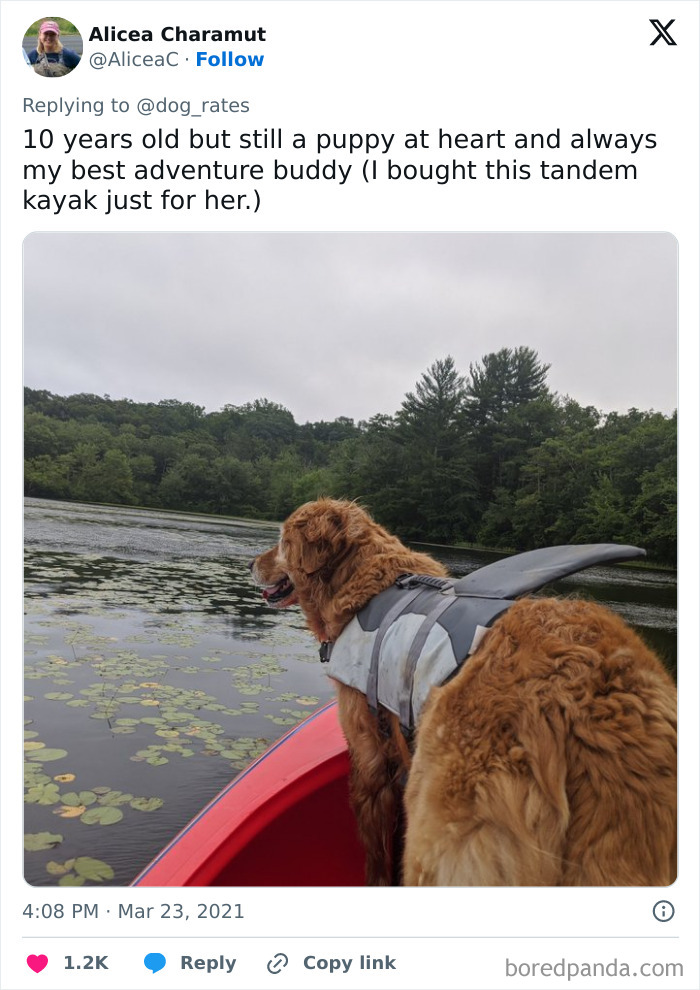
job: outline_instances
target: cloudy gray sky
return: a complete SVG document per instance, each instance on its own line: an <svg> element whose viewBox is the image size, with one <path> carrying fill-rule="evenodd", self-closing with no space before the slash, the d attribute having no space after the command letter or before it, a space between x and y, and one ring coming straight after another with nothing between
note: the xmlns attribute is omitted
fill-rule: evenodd
<svg viewBox="0 0 700 990"><path fill-rule="evenodd" d="M202 405L209 411L263 397L287 406L299 422L348 416L356 420L394 411L432 361L451 353L463 375L484 355L504 347L531 346L550 367L549 388L603 410L654 409L668 413L676 407L676 241L665 234L535 234L383 233L63 234L32 234L25 243L25 384L60 394L85 392L149 402L172 398Z"/></svg>

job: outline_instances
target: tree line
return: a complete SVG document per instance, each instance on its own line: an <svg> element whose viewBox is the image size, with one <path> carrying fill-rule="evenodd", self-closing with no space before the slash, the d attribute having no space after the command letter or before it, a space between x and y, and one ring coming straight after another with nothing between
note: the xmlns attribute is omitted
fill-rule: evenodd
<svg viewBox="0 0 700 990"><path fill-rule="evenodd" d="M676 564L676 416L635 409L606 413L553 393L546 382L549 368L532 348L522 346L487 354L461 375L451 357L436 360L407 394L395 415L379 415L357 423L347 417L298 425L289 409L267 399L206 413L202 406L170 399L151 404L86 394L62 397L43 390L25 389L25 494L32 496L152 507L280 520L301 503L323 494L360 498L378 520L407 539L523 550L553 544L614 541L642 545L655 561Z"/></svg>

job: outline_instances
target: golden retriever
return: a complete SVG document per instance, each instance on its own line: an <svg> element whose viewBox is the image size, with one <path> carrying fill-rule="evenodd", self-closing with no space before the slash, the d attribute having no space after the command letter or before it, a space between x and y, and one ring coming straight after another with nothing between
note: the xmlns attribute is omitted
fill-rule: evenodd
<svg viewBox="0 0 700 990"><path fill-rule="evenodd" d="M496 620L473 655L450 681L433 689L419 721L412 754L395 715L381 708L373 714L363 693L338 683L339 716L351 757L351 800L366 853L366 877L368 884L447 885L666 885L674 881L676 866L676 694L674 684L658 659L620 618L597 604L576 600L522 598ZM350 620L368 601L407 572L443 576L446 570L431 557L408 549L353 502L323 499L303 505L283 524L279 543L250 564L253 576L274 608L300 604L311 632L320 642L335 641Z"/></svg>

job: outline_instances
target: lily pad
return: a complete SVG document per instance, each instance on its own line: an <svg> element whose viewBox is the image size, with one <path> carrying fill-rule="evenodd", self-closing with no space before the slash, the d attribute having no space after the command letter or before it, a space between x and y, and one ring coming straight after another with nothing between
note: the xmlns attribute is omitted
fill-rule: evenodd
<svg viewBox="0 0 700 990"><path fill-rule="evenodd" d="M43 773L41 765L25 763L24 768L24 782L26 788L38 787L51 782L51 778L47 775Z"/></svg>
<svg viewBox="0 0 700 990"><path fill-rule="evenodd" d="M99 807L94 807L88 810L82 815L80 820L85 824L90 825L98 824L103 826L115 824L123 818L123 813L119 808L108 806L103 806Z"/></svg>
<svg viewBox="0 0 700 990"><path fill-rule="evenodd" d="M96 882L101 882L114 879L114 870L106 863L100 860L85 856L76 858L74 862L74 868L77 875L82 878Z"/></svg>
<svg viewBox="0 0 700 990"><path fill-rule="evenodd" d="M134 798L133 794L125 793L115 790L110 790L98 798L98 803L102 806L106 806L115 807L119 805L128 803Z"/></svg>
<svg viewBox="0 0 700 990"><path fill-rule="evenodd" d="M28 851L38 851L51 849L60 844L63 840L63 836L59 834L54 834L46 831L43 832L24 835L24 848Z"/></svg>
<svg viewBox="0 0 700 990"><path fill-rule="evenodd" d="M59 799L59 788L57 784L48 782L43 784L34 784L28 788L24 798L25 803L31 804L50 805L58 803Z"/></svg>
<svg viewBox="0 0 700 990"><path fill-rule="evenodd" d="M46 864L46 871L53 876L62 876L71 871L75 862L75 859L71 859L62 864L55 861L51 861Z"/></svg>
<svg viewBox="0 0 700 990"><path fill-rule="evenodd" d="M142 798L134 798L130 803L131 807L137 810L148 812L156 810L163 806L164 802L162 799L156 797L150 798Z"/></svg>
<svg viewBox="0 0 700 990"><path fill-rule="evenodd" d="M88 806L94 804L97 800L96 792L89 790L78 792L68 792L61 795L61 800L63 804L74 807L81 805Z"/></svg>
<svg viewBox="0 0 700 990"><path fill-rule="evenodd" d="M74 806L62 805L53 812L60 817L65 818L74 818L79 817L86 811L86 807L83 805Z"/></svg>
<svg viewBox="0 0 700 990"><path fill-rule="evenodd" d="M63 758L68 755L66 750L54 748L44 748L30 754L27 758L33 762L40 762L42 763L55 761Z"/></svg>

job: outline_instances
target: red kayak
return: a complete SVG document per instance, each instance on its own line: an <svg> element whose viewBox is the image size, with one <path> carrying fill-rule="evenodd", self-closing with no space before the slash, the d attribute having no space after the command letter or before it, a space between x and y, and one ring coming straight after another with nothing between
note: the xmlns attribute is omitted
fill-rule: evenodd
<svg viewBox="0 0 700 990"><path fill-rule="evenodd" d="M318 710L275 743L204 808L133 881L134 886L349 886L364 885L364 859L348 797L349 760L347 746L337 719L337 706L334 702Z"/></svg>

